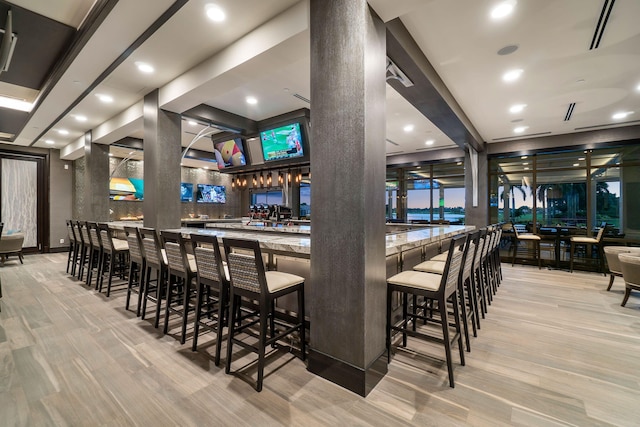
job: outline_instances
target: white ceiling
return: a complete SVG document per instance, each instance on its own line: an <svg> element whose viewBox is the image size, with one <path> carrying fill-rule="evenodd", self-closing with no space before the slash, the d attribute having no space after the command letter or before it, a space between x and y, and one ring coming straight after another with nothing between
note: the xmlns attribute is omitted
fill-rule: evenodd
<svg viewBox="0 0 640 427"><path fill-rule="evenodd" d="M141 98L157 87L168 109L179 113L202 103L256 120L260 120L310 105L292 95L310 98L309 63L308 7L304 0L215 0L228 13L226 22L215 24L203 15L208 0L191 0L59 122L55 120L81 92L174 2L170 0L121 0L14 142L18 145L28 145L51 123L54 127L34 145L47 148L44 139L54 140L56 149L75 142L90 129L100 143L110 143L125 136L142 137ZM593 125L621 126L610 117L617 111L635 111L623 122L640 121L640 27L636 21L640 14L639 0L617 0L599 48L588 50L604 0L517 0L514 14L496 23L488 16L497 0L368 0L384 21L400 18L485 141L521 138L530 134L565 134ZM405 153L454 146L453 142L389 86L387 94L387 154ZM83 7L92 2L65 0L53 8L48 2L24 1L14 3L75 26L80 25L73 5ZM520 81L504 84L500 75L512 68L524 69ZM135 69L135 61L149 61L157 72L144 76ZM196 130L185 124L182 145L187 145ZM507 45L519 46L511 55L499 56L496 51ZM510 114L508 108L515 103L528 104L521 114ZM102 104L95 94L109 94L116 100L111 104ZM570 102L577 103L571 121L563 121ZM515 126L528 126L523 136L512 133ZM257 97L258 105L250 106L244 100L249 95ZM209 144L204 139L193 148L206 149ZM61 127L70 131L68 137L56 133ZM406 124L414 124L414 131L403 132ZM82 123L75 120L77 114L89 118ZM435 139L433 146L425 146L426 139Z"/></svg>

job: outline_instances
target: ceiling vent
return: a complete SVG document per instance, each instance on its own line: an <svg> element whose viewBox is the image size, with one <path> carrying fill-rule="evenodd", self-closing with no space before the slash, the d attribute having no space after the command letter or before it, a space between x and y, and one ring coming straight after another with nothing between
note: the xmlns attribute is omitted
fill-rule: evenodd
<svg viewBox="0 0 640 427"><path fill-rule="evenodd" d="M386 143L387 142L395 146L399 146L399 144L389 139L386 139Z"/></svg>
<svg viewBox="0 0 640 427"><path fill-rule="evenodd" d="M294 93L292 96L305 102L308 104L310 104L310 100L307 98L297 93Z"/></svg>
<svg viewBox="0 0 640 427"><path fill-rule="evenodd" d="M0 44L0 73L8 71L11 60L15 47L17 40L17 35L13 33L12 22L12 11L8 10L7 14L6 23L5 29L0 29L0 33L3 33L2 40Z"/></svg>
<svg viewBox="0 0 640 427"><path fill-rule="evenodd" d="M576 103L570 103L567 111L564 118L564 121L568 121L571 119Z"/></svg>
<svg viewBox="0 0 640 427"><path fill-rule="evenodd" d="M615 2L615 0L605 0L603 6L599 19L594 32L591 44L589 50L597 49L599 46L607 24L609 18Z"/></svg>

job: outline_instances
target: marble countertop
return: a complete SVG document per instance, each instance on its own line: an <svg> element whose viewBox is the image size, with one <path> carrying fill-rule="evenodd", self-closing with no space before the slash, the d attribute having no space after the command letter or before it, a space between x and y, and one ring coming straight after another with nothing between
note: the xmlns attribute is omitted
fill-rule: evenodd
<svg viewBox="0 0 640 427"><path fill-rule="evenodd" d="M260 241L261 247L266 250L296 254L308 256L310 252L310 236L299 236L276 233L267 233L259 231L240 229L197 229L184 227L180 229L169 230L176 232L180 231L184 234L197 234L214 235L220 238L226 237L252 239ZM474 230L474 226L465 226L443 225L444 226L433 227L386 235L386 256L391 256L410 249L449 238L459 234Z"/></svg>
<svg viewBox="0 0 640 427"><path fill-rule="evenodd" d="M310 225L286 225L280 224L276 226L268 225L271 222L253 221L250 223L221 223L207 224L206 228L225 229L234 230L257 231L265 231L283 233L288 233L309 235L311 229Z"/></svg>

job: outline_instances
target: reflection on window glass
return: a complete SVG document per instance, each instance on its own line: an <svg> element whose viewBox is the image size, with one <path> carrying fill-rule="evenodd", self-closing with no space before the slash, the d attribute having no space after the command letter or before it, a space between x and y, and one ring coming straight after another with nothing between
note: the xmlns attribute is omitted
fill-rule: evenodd
<svg viewBox="0 0 640 427"><path fill-rule="evenodd" d="M428 189L419 190L411 189L407 191L407 221L418 220L430 220L431 211L430 190Z"/></svg>
<svg viewBox="0 0 640 427"><path fill-rule="evenodd" d="M300 218L309 218L311 211L310 203L311 199L311 191L310 184L306 183L301 183L300 186L300 213L299 211Z"/></svg>
<svg viewBox="0 0 640 427"><path fill-rule="evenodd" d="M252 193L251 198L251 205L262 204L267 205L271 205L275 204L278 205L282 204L282 192L278 190L279 191L272 191L256 192Z"/></svg>

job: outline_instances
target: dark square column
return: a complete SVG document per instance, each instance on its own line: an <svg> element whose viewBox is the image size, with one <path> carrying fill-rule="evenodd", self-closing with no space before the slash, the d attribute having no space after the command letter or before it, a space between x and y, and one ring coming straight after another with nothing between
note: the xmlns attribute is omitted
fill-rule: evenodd
<svg viewBox="0 0 640 427"><path fill-rule="evenodd" d="M109 145L96 144L92 143L92 139L91 132L87 132L84 137L85 141L84 149L85 153L84 199L83 219L85 220L102 222L109 221Z"/></svg>
<svg viewBox="0 0 640 427"><path fill-rule="evenodd" d="M144 196L143 206L144 226L160 230L170 228L179 228L181 212L180 197L180 188L181 170L180 165L182 149L181 144L181 118L179 114L165 111L158 107L158 89L144 97L143 119L144 123Z"/></svg>
<svg viewBox="0 0 640 427"><path fill-rule="evenodd" d="M308 297L312 299L309 370L365 397L386 372L385 331L385 311L386 289L385 264L385 29L383 23L369 8L365 0L311 0L310 18L311 42L311 136L312 203L311 272L313 286Z"/></svg>

